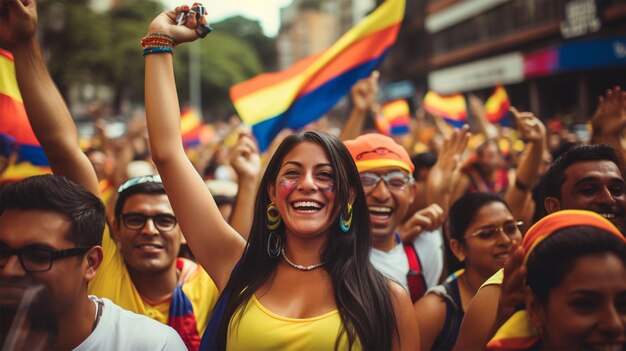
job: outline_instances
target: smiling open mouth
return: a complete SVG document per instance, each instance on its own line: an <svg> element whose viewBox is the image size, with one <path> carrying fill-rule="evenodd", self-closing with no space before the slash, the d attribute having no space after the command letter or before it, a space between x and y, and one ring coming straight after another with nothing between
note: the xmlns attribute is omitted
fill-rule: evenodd
<svg viewBox="0 0 626 351"><path fill-rule="evenodd" d="M150 250L163 249L163 246L162 246L158 244L139 244L135 246L136 248Z"/></svg>
<svg viewBox="0 0 626 351"><path fill-rule="evenodd" d="M300 212L313 213L317 212L323 208L323 205L319 203L312 201L298 201L293 203L292 202L292 207L298 211Z"/></svg>
<svg viewBox="0 0 626 351"><path fill-rule="evenodd" d="M390 218L393 212L393 209L389 207L375 206L369 206L368 209L371 217L374 217L386 219Z"/></svg>

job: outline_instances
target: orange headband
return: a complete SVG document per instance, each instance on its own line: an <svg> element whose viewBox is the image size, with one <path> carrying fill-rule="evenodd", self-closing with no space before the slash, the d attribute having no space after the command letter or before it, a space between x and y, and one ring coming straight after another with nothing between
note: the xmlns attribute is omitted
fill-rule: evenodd
<svg viewBox="0 0 626 351"><path fill-rule="evenodd" d="M522 247L525 253L524 262L526 262L530 254L534 248L549 236L563 228L578 226L590 226L602 229L615 235L626 242L626 238L622 234L612 223L595 212L580 210L564 210L556 212L545 217L533 225L527 232L522 241Z"/></svg>
<svg viewBox="0 0 626 351"><path fill-rule="evenodd" d="M387 167L398 167L405 170L411 174L414 170L414 166L407 151L400 145L391 138L380 134L363 134L355 139L343 141L352 156L360 173L368 171L373 169Z"/></svg>

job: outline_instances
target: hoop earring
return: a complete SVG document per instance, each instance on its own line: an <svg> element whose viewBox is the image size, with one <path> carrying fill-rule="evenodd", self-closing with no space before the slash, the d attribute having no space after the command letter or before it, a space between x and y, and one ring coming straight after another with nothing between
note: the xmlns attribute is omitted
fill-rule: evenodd
<svg viewBox="0 0 626 351"><path fill-rule="evenodd" d="M348 202L347 207L347 219L344 219L343 212L340 215L340 220L339 222L341 230L345 233L346 233L350 230L351 224L353 217L352 204Z"/></svg>
<svg viewBox="0 0 626 351"><path fill-rule="evenodd" d="M268 238L267 247L267 253L270 258L276 258L280 256L284 246L284 243L280 235L273 231L269 234Z"/></svg>
<svg viewBox="0 0 626 351"><path fill-rule="evenodd" d="M266 213L268 222L267 226L268 230L273 231L277 229L281 223L281 218L277 208L275 204L271 203L267 206Z"/></svg>

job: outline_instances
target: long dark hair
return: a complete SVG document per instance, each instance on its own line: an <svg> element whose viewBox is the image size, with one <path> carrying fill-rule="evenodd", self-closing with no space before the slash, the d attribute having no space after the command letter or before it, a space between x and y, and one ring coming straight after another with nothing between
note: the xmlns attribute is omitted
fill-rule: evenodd
<svg viewBox="0 0 626 351"><path fill-rule="evenodd" d="M334 290L334 294L342 324L335 346L337 349L343 333L347 335L349 348L353 346L358 339L365 350L390 349L394 333L398 335L397 326L389 291L387 279L372 267L369 260L370 240L370 225L367 205L357 169L349 152L341 140L324 132L310 131L288 136L281 144L269 163L260 184L255 205L255 213L251 231L245 250L238 266L233 272L223 292L228 302L218 330L217 340L219 349L225 349L227 334L231 320L237 312L237 322L242 318L243 308L252 296L273 274L280 259L270 258L267 252L267 244L269 233L267 227L266 208L271 203L267 190L268 184L274 184L285 155L301 143L307 142L319 145L324 149L334 171L335 193L334 208L339 209L332 219L337 225L331 226L329 236L320 258L326 264L322 267L330 274ZM344 211L351 193L357 194L353 205L354 214L350 230L346 233L342 232L339 225L339 212ZM279 236L285 237L284 223L276 231Z"/></svg>

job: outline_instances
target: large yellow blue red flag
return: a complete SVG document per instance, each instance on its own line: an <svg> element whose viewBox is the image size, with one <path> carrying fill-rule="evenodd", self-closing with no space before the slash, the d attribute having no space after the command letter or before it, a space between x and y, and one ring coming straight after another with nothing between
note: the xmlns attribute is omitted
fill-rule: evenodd
<svg viewBox="0 0 626 351"><path fill-rule="evenodd" d="M11 53L0 48L0 153L5 157L15 157L15 162L9 165L0 176L0 182L6 182L17 181L27 177L50 172L49 164L44 152L34 134L28 120L15 74L14 60Z"/></svg>
<svg viewBox="0 0 626 351"><path fill-rule="evenodd" d="M332 46L320 53L307 58L280 72L262 74L232 87L230 91L231 98L240 116L245 123L251 126L261 151L265 151L275 136L284 128L299 129L320 117L348 92L354 83L370 74L376 66L380 64L395 42L404 14L405 0L387 0L374 11L346 33Z"/></svg>
<svg viewBox="0 0 626 351"><path fill-rule="evenodd" d="M493 94L488 98L485 104L485 111L487 119L491 123L501 123L506 114L509 112L510 102L506 91L502 85L498 85L494 90Z"/></svg>
<svg viewBox="0 0 626 351"><path fill-rule="evenodd" d="M458 128L462 127L467 121L467 110L465 98L462 94L457 94L445 96L440 95L432 91L429 91L424 98L423 103L423 107L425 110L433 115L438 116L442 118L452 125Z"/></svg>

